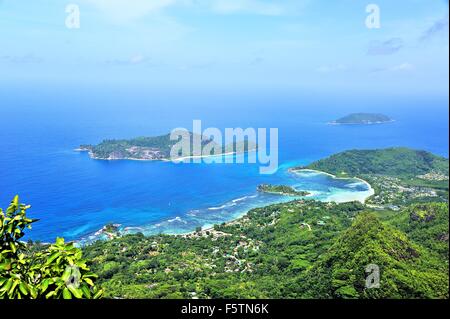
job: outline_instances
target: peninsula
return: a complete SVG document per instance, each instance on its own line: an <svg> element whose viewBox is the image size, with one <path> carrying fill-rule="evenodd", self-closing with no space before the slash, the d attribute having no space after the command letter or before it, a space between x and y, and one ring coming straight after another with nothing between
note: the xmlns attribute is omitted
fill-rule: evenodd
<svg viewBox="0 0 450 319"><path fill-rule="evenodd" d="M395 209L417 201L423 202L428 201L443 202L448 201L448 194L449 168L448 159L422 150L416 150L403 147L369 150L351 150L342 152L314 162L306 166L294 168L293 170L307 169L321 171L342 178L358 178L368 182L375 189L375 194L366 200L366 204L374 205L379 208Z"/></svg>

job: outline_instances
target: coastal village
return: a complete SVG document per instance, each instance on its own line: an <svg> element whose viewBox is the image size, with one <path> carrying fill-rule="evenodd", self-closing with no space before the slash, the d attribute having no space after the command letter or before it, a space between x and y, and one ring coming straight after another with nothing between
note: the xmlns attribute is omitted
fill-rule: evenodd
<svg viewBox="0 0 450 319"><path fill-rule="evenodd" d="M381 208L396 209L399 207L407 204L414 200L421 199L426 199L428 198L439 201L445 201L446 197L445 192L439 191L439 189L433 188L428 186L414 185L409 184L396 177L377 175L364 176L375 189L376 193L371 197L366 200L367 204L376 205ZM427 175L427 180L440 181L448 181L448 176L442 175L443 174L436 175ZM421 176L417 177L421 179L426 179Z"/></svg>

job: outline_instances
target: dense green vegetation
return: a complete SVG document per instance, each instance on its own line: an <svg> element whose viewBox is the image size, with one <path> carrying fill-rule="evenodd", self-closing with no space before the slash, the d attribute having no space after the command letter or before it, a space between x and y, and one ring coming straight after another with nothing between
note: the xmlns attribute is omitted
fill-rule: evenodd
<svg viewBox="0 0 450 319"><path fill-rule="evenodd" d="M444 175L448 177L449 169L448 159L433 154L425 151L415 150L404 148L386 148L388 149L370 150L352 150L339 153L313 163L306 168L319 170L340 176L360 176L370 174L379 175L383 175L405 179L417 178L417 176L433 172Z"/></svg>
<svg viewBox="0 0 450 319"><path fill-rule="evenodd" d="M427 152L405 148L390 148L375 150L351 150L336 154L324 159L312 163L305 168L324 171L340 177L359 177L369 182L375 191L375 195L370 198L367 203L385 207L395 205L400 207L422 202L448 202L448 182L449 164L448 159Z"/></svg>
<svg viewBox="0 0 450 319"><path fill-rule="evenodd" d="M170 134L152 137L139 137L131 139L111 140L105 140L97 145L81 145L79 150L89 151L92 157L98 159L130 159L159 160L170 159L171 150L174 145L179 142L181 138L178 140L170 140ZM247 140L241 141L236 141L228 145L222 146L210 139L203 136L201 139L202 150L207 144L210 149L215 151L214 155L231 152L235 152L240 153L256 149L257 145L253 142ZM190 145L193 145L194 134L190 132ZM192 148L190 155L194 155ZM212 155L210 153L201 155Z"/></svg>
<svg viewBox="0 0 450 319"><path fill-rule="evenodd" d="M424 248L412 242L405 234L382 223L372 214L359 214L352 226L340 235L329 250L313 268L307 273L305 283L308 297L317 298L437 298L448 297L448 262L443 262L435 251L428 251ZM376 265L380 273L380 283L378 288L366 289L365 281L367 277L366 270L362 265L372 265ZM433 209L424 205L425 209Z"/></svg>
<svg viewBox="0 0 450 319"><path fill-rule="evenodd" d="M140 147L153 148L158 149L165 157L169 157L171 148L177 141L170 141L170 134L165 135L153 137L139 137L127 140L125 139L117 140L115 139L102 141L99 145L81 145L80 149L87 149L92 151L94 157L99 158L108 158L111 154L115 153L119 156L125 157L131 155L128 149L134 146Z"/></svg>
<svg viewBox="0 0 450 319"><path fill-rule="evenodd" d="M99 242L85 248L86 255L91 262L91 266L99 275L101 283L108 297L155 298L212 298L299 297L300 280L298 276L313 263L328 246L338 230L344 229L352 223L350 217L363 207L356 203L339 205L316 202L295 201L287 204L275 205L250 211L246 217L230 224L218 225L212 230L207 230L187 236L153 236L131 235L105 242ZM325 225L318 224L322 217Z"/></svg>
<svg viewBox="0 0 450 319"><path fill-rule="evenodd" d="M341 118L331 122L333 124L364 124L383 123L390 122L393 120L387 116L382 114L372 113L353 113Z"/></svg>
<svg viewBox="0 0 450 319"><path fill-rule="evenodd" d="M305 191L299 191L294 188L290 186L282 185L278 185L262 184L257 187L257 191L268 193L279 194L289 196L307 196L309 193Z"/></svg>
<svg viewBox="0 0 450 319"><path fill-rule="evenodd" d="M20 240L25 236L24 229L31 229L31 224L37 221L26 217L26 211L31 207L20 203L17 195L5 212L0 208L0 299L49 298L62 298L66 299L77 298L99 298L104 293L94 283L97 277L89 268L82 256L82 251L75 247L73 243L65 243L63 238L58 238L54 244L48 245L38 245L26 244Z"/></svg>
<svg viewBox="0 0 450 319"><path fill-rule="evenodd" d="M84 248L91 266L100 276L99 280L108 297L145 298L402 298L448 298L448 260L440 257L441 247L421 245L419 238L405 234L401 230L388 225L395 223L389 219L382 222L373 215L365 212L367 208L359 203L336 204L311 201L294 201L251 210L246 217L226 225L217 225L214 230L197 232L188 236L157 236L129 235L106 242L99 242ZM380 267L381 277L380 288L365 289L365 267L370 264L376 264ZM427 233L432 233L434 225L428 224L424 226ZM448 214L448 207L445 203L440 212ZM435 206L426 204L422 209L433 210ZM441 242L448 249L448 239Z"/></svg>
<svg viewBox="0 0 450 319"><path fill-rule="evenodd" d="M389 222L392 225L406 233L411 239L436 252L448 261L449 255L448 237L449 229L449 218L448 205L444 203L430 203L426 204L414 204L403 211L395 215Z"/></svg>

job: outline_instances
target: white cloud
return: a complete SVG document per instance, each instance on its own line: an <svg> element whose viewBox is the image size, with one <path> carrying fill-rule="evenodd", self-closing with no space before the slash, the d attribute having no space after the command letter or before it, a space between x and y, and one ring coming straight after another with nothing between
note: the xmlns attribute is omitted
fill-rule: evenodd
<svg viewBox="0 0 450 319"><path fill-rule="evenodd" d="M124 59L118 59L110 60L106 61L107 64L120 66L133 65L143 64L144 63L149 62L149 59L143 55L141 54L135 54L128 58Z"/></svg>
<svg viewBox="0 0 450 319"><path fill-rule="evenodd" d="M402 38L396 37L397 38L392 38L385 41L375 41L371 42L369 46L368 53L370 55L390 55L395 53L402 49L404 46L404 42Z"/></svg>
<svg viewBox="0 0 450 319"><path fill-rule="evenodd" d="M389 69L391 71L410 71L414 69L414 66L411 64L406 62L398 65L396 65L394 66Z"/></svg>
<svg viewBox="0 0 450 319"><path fill-rule="evenodd" d="M420 41L426 41L431 39L436 36L441 35L445 36L446 39L448 39L449 22L449 18L448 13L446 16L434 22L432 26L431 26L424 32L420 38Z"/></svg>
<svg viewBox="0 0 450 319"><path fill-rule="evenodd" d="M138 54L135 55L130 58L130 63L133 64L138 64L143 62L147 59L143 56L144 55Z"/></svg>
<svg viewBox="0 0 450 319"><path fill-rule="evenodd" d="M324 65L317 68L317 72L322 73L329 73L341 71L345 71L348 69L347 66L346 66L342 64L337 64L339 65Z"/></svg>
<svg viewBox="0 0 450 319"><path fill-rule="evenodd" d="M282 4L274 2L270 3L258 0L216 0L212 3L211 7L214 12L222 14L247 13L262 15L275 16L281 15L285 13L285 8Z"/></svg>
<svg viewBox="0 0 450 319"><path fill-rule="evenodd" d="M116 22L126 22L138 19L152 13L157 13L163 9L176 3L176 0L84 0L106 15L107 17Z"/></svg>
<svg viewBox="0 0 450 319"><path fill-rule="evenodd" d="M40 63L44 61L44 59L33 54L27 54L22 56L8 55L0 56L0 62L4 61L9 63L20 64L36 64Z"/></svg>
<svg viewBox="0 0 450 319"><path fill-rule="evenodd" d="M127 22L138 19L150 14L157 14L169 7L176 6L193 9L205 9L217 14L247 14L273 16L278 16L296 12L306 6L310 0L290 0L280 1L258 0L81 0L93 6L115 22Z"/></svg>
<svg viewBox="0 0 450 319"><path fill-rule="evenodd" d="M413 64L406 62L402 63L397 65L386 67L377 68L372 70L371 73L388 72L409 72L414 70L415 68L415 66Z"/></svg>

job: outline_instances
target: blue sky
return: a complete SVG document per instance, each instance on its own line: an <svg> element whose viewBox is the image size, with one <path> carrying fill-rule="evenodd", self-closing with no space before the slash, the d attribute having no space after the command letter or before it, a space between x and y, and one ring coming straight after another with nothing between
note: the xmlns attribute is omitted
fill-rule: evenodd
<svg viewBox="0 0 450 319"><path fill-rule="evenodd" d="M448 59L449 55L448 32L448 0L374 0L370 1L350 0L160 0L34 0L0 0L0 81L6 85L85 85L175 88L179 87L238 88L286 88L310 90L330 90L354 92L380 92L391 94L398 92L448 95ZM80 12L80 29L68 29L65 24L67 14L64 9L70 3L78 5ZM380 29L366 28L366 5L375 3L380 9Z"/></svg>

